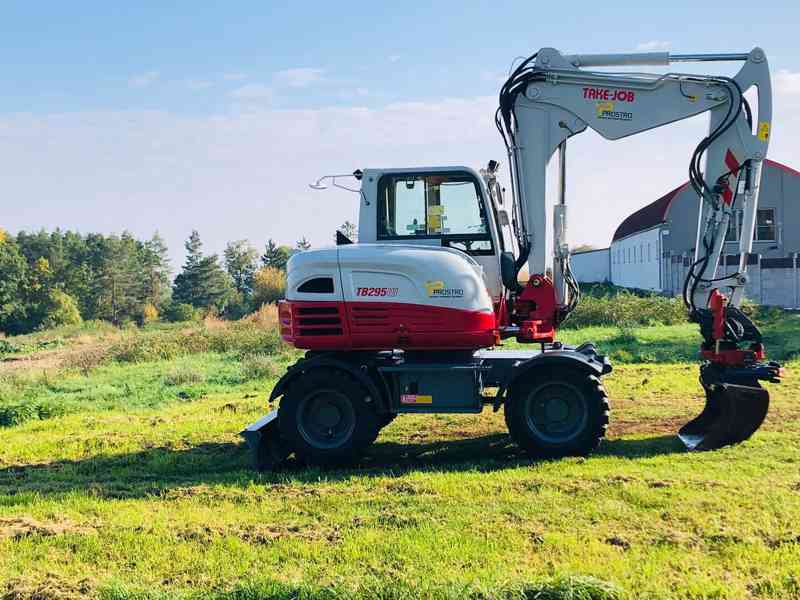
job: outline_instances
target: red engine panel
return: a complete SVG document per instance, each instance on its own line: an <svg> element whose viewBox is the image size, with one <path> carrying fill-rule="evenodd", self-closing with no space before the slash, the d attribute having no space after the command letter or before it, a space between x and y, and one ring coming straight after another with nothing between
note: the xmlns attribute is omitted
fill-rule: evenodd
<svg viewBox="0 0 800 600"><path fill-rule="evenodd" d="M493 346L499 341L495 313L471 311L424 305L390 302L285 301L278 303L282 339L298 348L312 350L374 350L395 349L418 350L455 349L475 349Z"/></svg>

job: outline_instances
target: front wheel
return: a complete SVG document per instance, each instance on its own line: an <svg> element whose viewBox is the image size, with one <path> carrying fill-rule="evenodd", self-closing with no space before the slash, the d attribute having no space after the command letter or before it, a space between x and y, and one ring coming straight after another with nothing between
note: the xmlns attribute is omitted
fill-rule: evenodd
<svg viewBox="0 0 800 600"><path fill-rule="evenodd" d="M596 449L605 435L609 421L609 405L606 393L598 377L575 369L563 368L544 368L523 376L513 384L510 397L505 404L505 419L512 439L530 455L538 457L555 457L585 455Z"/></svg>
<svg viewBox="0 0 800 600"><path fill-rule="evenodd" d="M312 370L297 378L290 386L283 398L278 410L278 419L281 436L288 441L298 458L306 462L317 464L330 464L344 462L356 458L377 436L380 426L377 414L366 401L368 394L364 388L346 373L333 369L320 368Z"/></svg>

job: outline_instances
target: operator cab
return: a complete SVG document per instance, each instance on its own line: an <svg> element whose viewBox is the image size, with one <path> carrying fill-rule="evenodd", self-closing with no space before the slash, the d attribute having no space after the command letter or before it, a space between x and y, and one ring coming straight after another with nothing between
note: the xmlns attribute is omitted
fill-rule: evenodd
<svg viewBox="0 0 800 600"><path fill-rule="evenodd" d="M512 251L509 219L496 196L499 190L490 195L485 179L469 167L444 167L397 169L366 169L362 177L362 196L359 214L359 241L363 243L391 243L446 247L462 251L473 257L483 268L486 285L492 298L497 301L503 292L500 274L500 255L506 251Z"/></svg>

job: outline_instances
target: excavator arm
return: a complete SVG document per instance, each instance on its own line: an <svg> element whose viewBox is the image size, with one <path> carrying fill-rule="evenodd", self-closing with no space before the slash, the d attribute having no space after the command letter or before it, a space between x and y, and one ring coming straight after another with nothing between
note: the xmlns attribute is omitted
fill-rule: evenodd
<svg viewBox="0 0 800 600"><path fill-rule="evenodd" d="M782 371L776 363L765 363L759 329L739 309L748 279L747 266L755 225L762 165L767 153L771 127L771 86L767 59L760 47L743 54L674 55L666 52L599 55L565 55L546 47L518 65L500 90L496 122L509 153L519 252L515 264L518 271L527 260L530 277L527 287L511 291L508 304L512 307L510 321L520 341L551 341L558 325L576 307L580 290L571 272L567 242L566 145L569 138L590 128L609 140L616 140L709 112L709 133L698 145L690 159L689 180L700 201L694 260L687 275L683 294L690 318L699 324L703 336L701 378L708 399L705 411L681 431L681 438L689 448L711 448L745 439L761 425L768 406L768 397L759 380L777 381ZM678 73L597 72L590 68L720 61L743 63L735 77ZM560 165L559 192L553 215L553 259L552 280L547 276L545 177L548 164L557 151ZM729 223L736 211L742 210L743 220L739 246L739 267L734 275L716 276ZM743 94L755 87L758 101L756 115Z"/></svg>

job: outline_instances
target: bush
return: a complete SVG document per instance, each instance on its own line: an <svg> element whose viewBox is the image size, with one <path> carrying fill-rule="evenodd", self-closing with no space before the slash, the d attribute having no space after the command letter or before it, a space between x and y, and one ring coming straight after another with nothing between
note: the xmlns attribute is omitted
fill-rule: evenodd
<svg viewBox="0 0 800 600"><path fill-rule="evenodd" d="M110 346L106 352L106 360L127 363L133 363L162 360L168 360L181 356L206 352L229 353L241 358L259 354L270 354L283 351L284 347L276 327L265 327L252 320L242 321L232 323L214 319L209 319L201 324L193 325L190 329L172 330L132 331Z"/></svg>
<svg viewBox="0 0 800 600"><path fill-rule="evenodd" d="M264 304L273 304L285 297L286 289L286 276L285 272L279 269L267 266L260 269L254 274L253 295L254 302L256 306L260 306Z"/></svg>
<svg viewBox="0 0 800 600"><path fill-rule="evenodd" d="M164 384L168 386L180 386L190 384L197 384L205 382L205 376L200 370L185 366L178 366L165 375L164 380Z"/></svg>
<svg viewBox="0 0 800 600"><path fill-rule="evenodd" d="M147 303L142 307L141 322L144 325L157 321L159 318L159 312L157 308L151 303Z"/></svg>
<svg viewBox="0 0 800 600"><path fill-rule="evenodd" d="M255 354L243 358L241 364L242 371L245 381L270 378L276 377L283 371L275 362L274 356L263 354Z"/></svg>
<svg viewBox="0 0 800 600"><path fill-rule="evenodd" d="M239 320L252 311L252 302L249 297L237 291L233 293L225 309L224 314L225 318L233 320Z"/></svg>
<svg viewBox="0 0 800 600"><path fill-rule="evenodd" d="M63 408L58 407L42 403L32 403L28 402L23 404L0 406L0 427L11 427L16 426L33 419L45 420L57 416L64 414Z"/></svg>
<svg viewBox="0 0 800 600"><path fill-rule="evenodd" d="M168 306L165 316L170 322L185 322L199 320L200 316L200 312L192 305L184 303L173 303Z"/></svg>
<svg viewBox="0 0 800 600"><path fill-rule="evenodd" d="M60 290L52 290L50 294L49 303L46 314L42 322L41 327L45 329L69 325L79 325L82 321L77 302L72 296Z"/></svg>
<svg viewBox="0 0 800 600"><path fill-rule="evenodd" d="M608 296L598 297L588 294L583 296L577 308L565 323L564 327L573 329L591 326L615 326L625 330L637 326L670 325L687 322L687 312L680 299L655 295L641 296L625 291L620 291Z"/></svg>
<svg viewBox="0 0 800 600"><path fill-rule="evenodd" d="M65 368L78 370L81 374L86 375L92 370L109 360L109 351L106 346L96 345L67 354L62 363Z"/></svg>
<svg viewBox="0 0 800 600"><path fill-rule="evenodd" d="M4 339L0 339L0 356L7 354L10 354L20 352L20 348Z"/></svg>

